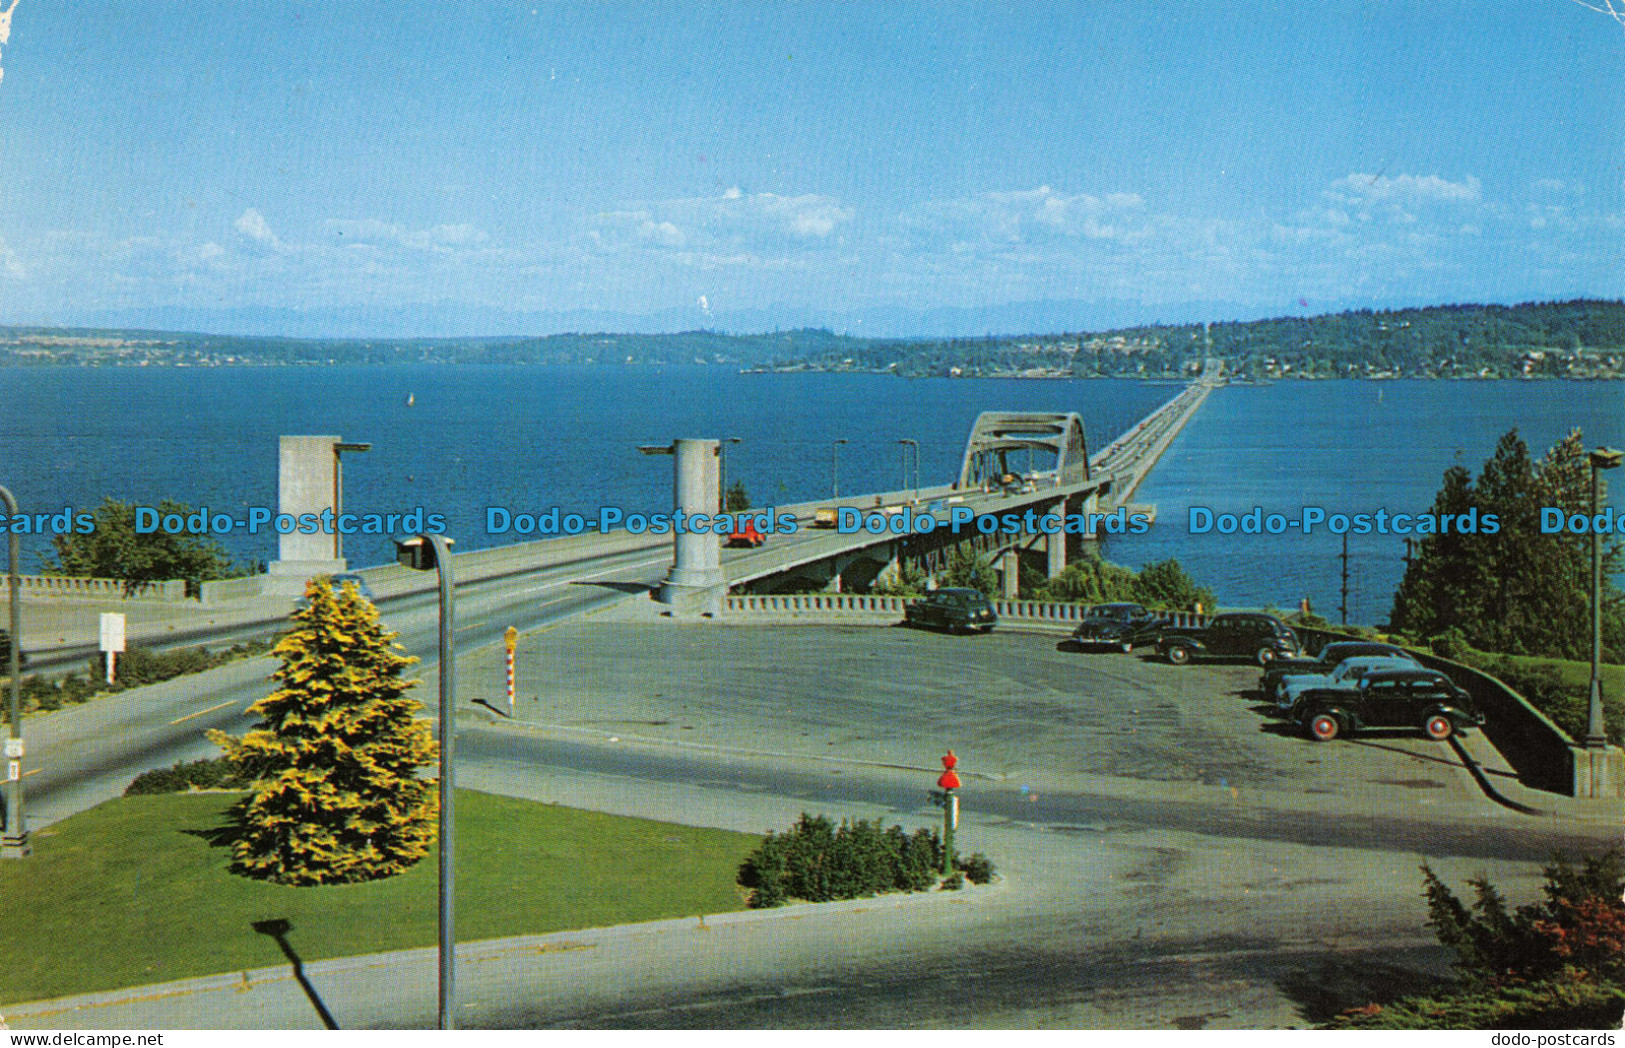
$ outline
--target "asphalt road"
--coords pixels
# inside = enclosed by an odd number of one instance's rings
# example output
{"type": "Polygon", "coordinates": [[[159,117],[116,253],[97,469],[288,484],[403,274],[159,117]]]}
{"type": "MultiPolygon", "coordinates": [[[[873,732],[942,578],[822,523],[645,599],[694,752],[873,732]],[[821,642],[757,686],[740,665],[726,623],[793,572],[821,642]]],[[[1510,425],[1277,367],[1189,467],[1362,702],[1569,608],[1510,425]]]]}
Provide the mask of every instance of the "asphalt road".
{"type": "MultiPolygon", "coordinates": [[[[1278,730],[1250,691],[1258,671],[1241,665],[1170,666],[1129,656],[1068,652],[1053,635],[1007,631],[967,638],[885,627],[757,626],[590,620],[556,618],[521,640],[519,717],[512,721],[474,702],[500,695],[500,657],[472,651],[458,667],[466,711],[459,742],[460,785],[600,810],[757,832],[786,826],[803,810],[929,826],[941,817],[927,800],[940,751],[953,745],[966,777],[961,847],[993,855],[1003,879],[993,888],[560,935],[474,947],[461,976],[463,1026],[636,1028],[977,1026],[1174,1028],[1302,1026],[1396,989],[1415,990],[1446,971],[1449,957],[1428,936],[1417,865],[1425,859],[1454,883],[1487,871],[1516,903],[1536,894],[1540,864],[1556,847],[1593,848],[1617,840],[1617,827],[1518,814],[1486,799],[1449,748],[1398,734],[1319,745],[1278,730]]],[[[284,969],[251,977],[110,996],[69,1012],[57,1004],[7,1009],[14,1026],[161,1027],[316,1026],[317,1014],[284,969]]],[[[433,952],[307,964],[305,969],[325,1004],[345,1027],[432,1025],[433,952]]],[[[536,623],[589,598],[562,578],[536,582],[536,623]]],[[[464,613],[472,637],[496,638],[514,610],[506,595],[464,613]]],[[[172,721],[225,699],[199,692],[166,707],[172,721]]],[[[645,570],[624,564],[605,581],[645,570]]],[[[200,717],[166,727],[195,732],[200,717]]]]}
{"type": "MultiPolygon", "coordinates": [[[[213,728],[240,734],[255,722],[244,711],[275,686],[267,679],[277,664],[270,657],[244,660],[209,671],[24,719],[24,735],[28,748],[24,781],[31,831],[122,793],[129,781],[142,771],[219,753],[204,733],[213,728]]],[[[625,600],[636,587],[662,574],[669,559],[665,552],[635,551],[550,568],[525,578],[496,580],[459,587],[457,645],[463,651],[495,643],[509,626],[532,629],[625,600]]],[[[417,594],[382,602],[382,618],[408,652],[424,660],[415,670],[432,683],[436,661],[438,619],[437,596],[417,594]]],[[[433,702],[433,688],[422,688],[422,695],[433,702]]]]}

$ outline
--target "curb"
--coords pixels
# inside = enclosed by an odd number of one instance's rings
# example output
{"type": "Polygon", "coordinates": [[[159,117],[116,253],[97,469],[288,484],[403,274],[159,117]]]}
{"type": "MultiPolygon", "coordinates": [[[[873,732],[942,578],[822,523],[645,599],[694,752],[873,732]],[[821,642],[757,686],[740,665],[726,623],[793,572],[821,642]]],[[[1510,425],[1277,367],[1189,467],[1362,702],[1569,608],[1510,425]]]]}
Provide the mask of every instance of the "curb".
{"type": "MultiPolygon", "coordinates": [[[[633,937],[710,931],[767,922],[915,907],[938,901],[945,903],[986,898],[1003,894],[1010,884],[1008,876],[998,875],[987,885],[967,885],[956,891],[929,890],[819,903],[797,903],[770,909],[732,911],[629,924],[605,926],[457,943],[456,955],[459,966],[495,961],[511,957],[565,953],[594,948],[606,942],[633,937]]],[[[42,1019],[96,1009],[222,992],[241,993],[262,986],[294,981],[297,977],[286,964],[236,972],[226,972],[171,981],[0,1006],[0,1030],[8,1019],[42,1019]]],[[[340,977],[354,972],[419,965],[432,969],[439,958],[435,945],[304,962],[303,977],[340,977]]]]}

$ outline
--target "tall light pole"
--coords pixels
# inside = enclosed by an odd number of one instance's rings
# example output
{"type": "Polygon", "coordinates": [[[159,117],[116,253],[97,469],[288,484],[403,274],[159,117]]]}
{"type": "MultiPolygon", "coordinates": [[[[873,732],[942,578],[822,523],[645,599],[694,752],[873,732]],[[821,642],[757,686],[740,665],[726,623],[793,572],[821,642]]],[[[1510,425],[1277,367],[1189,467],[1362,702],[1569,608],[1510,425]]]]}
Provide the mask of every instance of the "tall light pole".
{"type": "Polygon", "coordinates": [[[842,438],[834,441],[832,445],[832,498],[839,498],[839,446],[849,443],[847,439],[842,438]]]}
{"type": "MultiPolygon", "coordinates": [[[[19,560],[20,552],[18,533],[13,529],[9,534],[8,550],[9,616],[10,645],[8,659],[9,729],[5,745],[5,756],[8,783],[5,826],[0,841],[0,858],[24,858],[30,853],[24,814],[22,771],[23,745],[21,725],[20,676],[21,671],[20,598],[19,560]]],[[[9,489],[0,486],[0,501],[4,502],[8,515],[15,517],[19,511],[16,501],[9,489]]]]}
{"type": "Polygon", "coordinates": [[[908,453],[912,448],[914,459],[914,502],[918,503],[920,498],[919,491],[919,444],[917,440],[907,438],[903,438],[898,441],[902,449],[903,467],[903,488],[908,488],[908,453]]]}
{"type": "Polygon", "coordinates": [[[719,486],[718,511],[724,513],[729,512],[726,479],[726,459],[727,447],[730,443],[736,445],[742,442],[742,438],[722,438],[718,444],[719,468],[719,486]]]}
{"type": "Polygon", "coordinates": [[[1600,471],[1620,467],[1624,451],[1599,447],[1588,454],[1591,471],[1591,499],[1592,605],[1591,609],[1592,625],[1591,666],[1588,718],[1585,745],[1588,749],[1604,749],[1607,745],[1605,715],[1603,707],[1600,674],[1601,648],[1601,594],[1602,572],[1601,539],[1596,526],[1596,518],[1600,513],[1600,471]]]}
{"type": "Polygon", "coordinates": [[[438,943],[438,986],[437,1009],[440,1030],[454,1029],[455,989],[454,747],[455,727],[454,598],[455,582],[449,547],[454,541],[442,535],[421,534],[396,542],[398,562],[417,571],[437,570],[439,585],[439,784],[438,943]]]}

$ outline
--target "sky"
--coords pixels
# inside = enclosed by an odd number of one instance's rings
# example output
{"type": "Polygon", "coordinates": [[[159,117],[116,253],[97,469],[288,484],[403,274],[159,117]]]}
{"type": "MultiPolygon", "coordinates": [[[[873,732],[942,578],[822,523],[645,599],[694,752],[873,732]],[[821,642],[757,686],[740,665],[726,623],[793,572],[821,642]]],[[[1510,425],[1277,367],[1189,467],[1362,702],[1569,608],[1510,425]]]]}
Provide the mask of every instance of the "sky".
{"type": "Polygon", "coordinates": [[[1044,315],[1064,320],[1239,319],[1363,307],[1625,296],[1625,25],[1574,0],[1443,2],[735,3],[283,0],[17,0],[0,67],[0,324],[184,319],[265,330],[389,326],[408,312],[423,334],[479,334],[481,324],[563,329],[586,313],[613,314],[628,327],[821,323],[856,331],[939,324],[944,310],[973,325],[1013,304],[1061,304],[1044,315]]]}

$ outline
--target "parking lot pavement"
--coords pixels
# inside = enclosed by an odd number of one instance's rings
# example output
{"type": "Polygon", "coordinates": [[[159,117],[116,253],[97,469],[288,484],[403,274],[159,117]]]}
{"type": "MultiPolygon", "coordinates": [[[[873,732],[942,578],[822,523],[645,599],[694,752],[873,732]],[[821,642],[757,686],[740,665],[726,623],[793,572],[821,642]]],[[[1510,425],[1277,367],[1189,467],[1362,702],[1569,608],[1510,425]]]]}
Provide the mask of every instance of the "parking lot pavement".
{"type": "MultiPolygon", "coordinates": [[[[1077,652],[1056,635],[1000,630],[988,635],[954,636],[898,627],[569,622],[522,638],[518,654],[516,719],[557,737],[931,769],[949,747],[972,779],[1034,794],[1055,790],[1130,791],[1139,796],[1240,796],[1268,806],[1489,814],[1497,807],[1480,789],[1453,748],[1406,732],[1375,732],[1326,744],[1314,743],[1272,716],[1256,694],[1258,668],[1233,662],[1174,666],[1144,656],[1077,652]]],[[[465,692],[505,711],[500,651],[463,669],[465,692]]]]}

